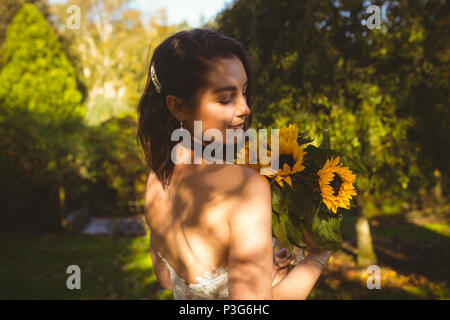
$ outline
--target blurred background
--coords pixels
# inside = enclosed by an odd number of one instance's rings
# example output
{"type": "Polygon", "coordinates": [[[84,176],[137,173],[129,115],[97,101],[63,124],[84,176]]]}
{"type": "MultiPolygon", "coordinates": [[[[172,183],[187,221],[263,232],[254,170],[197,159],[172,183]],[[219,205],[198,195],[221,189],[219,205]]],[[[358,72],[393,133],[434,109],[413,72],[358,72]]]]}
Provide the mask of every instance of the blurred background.
{"type": "Polygon", "coordinates": [[[171,33],[196,27],[208,27],[235,38],[245,45],[253,64],[256,87],[253,111],[255,127],[278,127],[294,122],[313,138],[319,138],[323,129],[330,129],[333,148],[352,155],[366,167],[369,175],[358,177],[358,207],[346,216],[342,228],[344,245],[334,256],[310,295],[310,299],[449,299],[450,228],[449,173],[450,122],[449,69],[450,51],[450,11],[446,0],[359,1],[355,0],[300,1],[292,0],[179,1],[109,0],[0,0],[0,299],[173,299],[171,292],[160,288],[153,272],[149,251],[149,232],[143,219],[143,198],[148,172],[136,143],[137,116],[136,106],[145,84],[152,50],[171,33]],[[79,265],[82,272],[82,290],[70,290],[66,288],[67,266],[79,265]],[[368,290],[369,264],[381,267],[381,289],[368,290]],[[369,5],[379,5],[381,21],[380,28],[368,29],[369,5]]]}

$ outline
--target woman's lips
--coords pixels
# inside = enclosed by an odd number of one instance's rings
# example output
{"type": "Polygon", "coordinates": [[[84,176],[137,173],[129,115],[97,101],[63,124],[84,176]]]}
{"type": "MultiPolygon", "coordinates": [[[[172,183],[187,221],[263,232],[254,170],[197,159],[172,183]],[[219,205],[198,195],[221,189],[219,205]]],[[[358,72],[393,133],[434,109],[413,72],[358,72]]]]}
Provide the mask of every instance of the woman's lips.
{"type": "Polygon", "coordinates": [[[243,122],[242,124],[235,126],[231,126],[228,128],[235,129],[243,129],[244,125],[243,122]]]}

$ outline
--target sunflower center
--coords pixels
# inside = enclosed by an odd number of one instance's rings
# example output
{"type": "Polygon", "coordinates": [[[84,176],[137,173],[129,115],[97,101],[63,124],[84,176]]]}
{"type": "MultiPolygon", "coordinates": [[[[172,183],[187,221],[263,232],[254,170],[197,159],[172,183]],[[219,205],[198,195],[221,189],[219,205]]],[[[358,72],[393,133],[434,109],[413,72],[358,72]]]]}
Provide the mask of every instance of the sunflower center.
{"type": "Polygon", "coordinates": [[[330,186],[332,187],[334,192],[333,195],[336,196],[340,193],[339,192],[341,186],[343,182],[343,181],[339,175],[335,173],[334,176],[333,180],[330,182],[330,186]]]}
{"type": "Polygon", "coordinates": [[[285,163],[288,164],[291,169],[292,169],[296,162],[291,154],[283,154],[279,156],[279,167],[282,168],[285,163]]]}

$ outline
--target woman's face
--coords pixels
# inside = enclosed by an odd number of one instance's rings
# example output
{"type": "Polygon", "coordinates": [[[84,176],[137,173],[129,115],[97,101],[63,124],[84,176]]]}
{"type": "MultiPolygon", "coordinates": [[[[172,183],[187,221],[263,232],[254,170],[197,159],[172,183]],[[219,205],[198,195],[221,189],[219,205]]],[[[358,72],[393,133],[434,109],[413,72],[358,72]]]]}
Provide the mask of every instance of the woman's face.
{"type": "MultiPolygon", "coordinates": [[[[193,134],[193,120],[201,120],[202,128],[202,134],[209,129],[218,129],[221,133],[224,140],[218,142],[222,143],[233,144],[237,142],[237,138],[232,139],[232,141],[226,141],[226,129],[230,129],[235,130],[240,129],[244,129],[244,121],[251,111],[247,104],[245,93],[247,88],[247,76],[243,64],[239,58],[235,57],[231,58],[223,58],[218,60],[210,71],[207,76],[207,86],[199,90],[196,96],[194,113],[188,119],[188,128],[193,134]]],[[[215,136],[211,139],[216,141],[215,136]]]]}

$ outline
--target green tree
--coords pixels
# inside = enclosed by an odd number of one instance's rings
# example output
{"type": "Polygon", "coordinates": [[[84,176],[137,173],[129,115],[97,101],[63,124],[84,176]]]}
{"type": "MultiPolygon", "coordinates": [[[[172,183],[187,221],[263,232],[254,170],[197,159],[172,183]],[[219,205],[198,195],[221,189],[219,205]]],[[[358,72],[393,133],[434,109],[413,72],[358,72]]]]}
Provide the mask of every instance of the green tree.
{"type": "Polygon", "coordinates": [[[148,27],[144,23],[140,11],[129,7],[130,0],[101,1],[83,0],[74,0],[69,3],[80,7],[80,29],[67,29],[66,24],[68,17],[67,11],[67,4],[55,3],[51,9],[56,18],[56,22],[59,28],[76,67],[78,76],[87,88],[86,119],[88,123],[94,125],[107,120],[124,111],[133,112],[145,83],[145,77],[148,69],[147,59],[152,53],[149,48],[153,49],[167,34],[178,31],[184,25],[176,26],[168,25],[164,9],[150,17],[148,27]]]}
{"type": "Polygon", "coordinates": [[[5,64],[0,72],[0,99],[4,105],[12,108],[23,107],[40,114],[53,121],[70,117],[83,116],[83,109],[80,104],[82,96],[77,87],[75,71],[60,46],[58,39],[40,12],[31,4],[24,4],[9,26],[6,37],[4,55],[5,64]]]}
{"type": "MultiPolygon", "coordinates": [[[[394,98],[394,102],[397,106],[398,114],[404,118],[409,117],[412,123],[408,132],[408,139],[415,147],[419,155],[415,171],[419,171],[421,175],[411,174],[412,179],[403,181],[410,191],[427,191],[436,184],[438,193],[448,197],[450,189],[450,176],[448,161],[450,154],[450,149],[442,146],[450,145],[450,117],[449,98],[450,34],[448,30],[450,22],[448,2],[442,1],[390,1],[385,3],[386,17],[383,32],[369,34],[371,50],[370,57],[375,70],[373,80],[380,87],[382,91],[394,98]],[[442,180],[444,190],[439,191],[442,180]]],[[[439,195],[430,202],[439,202],[439,195]]]]}
{"type": "Polygon", "coordinates": [[[58,123],[50,123],[40,115],[24,108],[10,108],[0,103],[0,166],[0,202],[2,203],[0,232],[15,232],[20,231],[41,232],[58,230],[63,226],[65,205],[64,186],[78,173],[74,171],[75,165],[74,150],[78,149],[80,144],[79,133],[82,129],[80,120],[70,118],[58,123]]]}
{"type": "MultiPolygon", "coordinates": [[[[443,106],[448,102],[448,70],[440,64],[448,62],[448,46],[432,40],[438,30],[444,32],[446,27],[445,4],[437,1],[388,1],[385,5],[386,14],[380,30],[369,30],[363,23],[368,16],[366,9],[370,3],[362,1],[301,1],[285,0],[276,2],[267,0],[243,1],[237,0],[218,16],[216,25],[220,31],[238,39],[247,47],[255,66],[256,84],[256,95],[253,111],[258,126],[281,126],[293,121],[314,137],[319,137],[322,129],[329,128],[335,148],[353,156],[367,167],[369,176],[358,178],[361,205],[356,211],[359,254],[358,261],[361,265],[373,263],[376,259],[370,238],[368,205],[379,199],[399,198],[412,199],[417,193],[417,189],[431,179],[419,169],[421,162],[437,165],[443,170],[443,160],[438,157],[444,153],[442,145],[428,143],[433,136],[436,141],[448,141],[443,106]],[[443,131],[431,133],[430,125],[435,125],[443,131]],[[431,113],[426,112],[423,106],[431,102],[431,113]],[[428,64],[429,75],[421,70],[428,64]],[[438,51],[426,51],[426,45],[438,51]],[[420,137],[422,132],[429,132],[426,136],[420,137]],[[411,138],[414,133],[419,137],[411,138]]],[[[380,0],[371,4],[384,5],[380,0]]]]}
{"type": "Polygon", "coordinates": [[[8,27],[3,51],[5,64],[0,71],[0,118],[2,142],[0,145],[2,157],[2,194],[8,203],[6,215],[15,223],[20,225],[21,221],[36,222],[35,228],[53,229],[62,227],[65,192],[61,185],[65,176],[70,170],[70,159],[76,140],[76,133],[79,129],[84,110],[81,104],[82,95],[77,89],[77,83],[74,69],[61,49],[58,39],[40,12],[31,4],[24,4],[8,27]],[[32,212],[34,219],[27,219],[32,212]],[[45,204],[39,206],[38,201],[45,204]]]}
{"type": "MultiPolygon", "coordinates": [[[[20,9],[24,3],[33,3],[46,18],[50,15],[48,6],[46,0],[2,0],[0,3],[0,12],[3,12],[0,16],[0,47],[2,46],[5,39],[7,28],[13,18],[17,13],[20,9]]],[[[0,61],[0,67],[2,64],[0,61]]]]}

